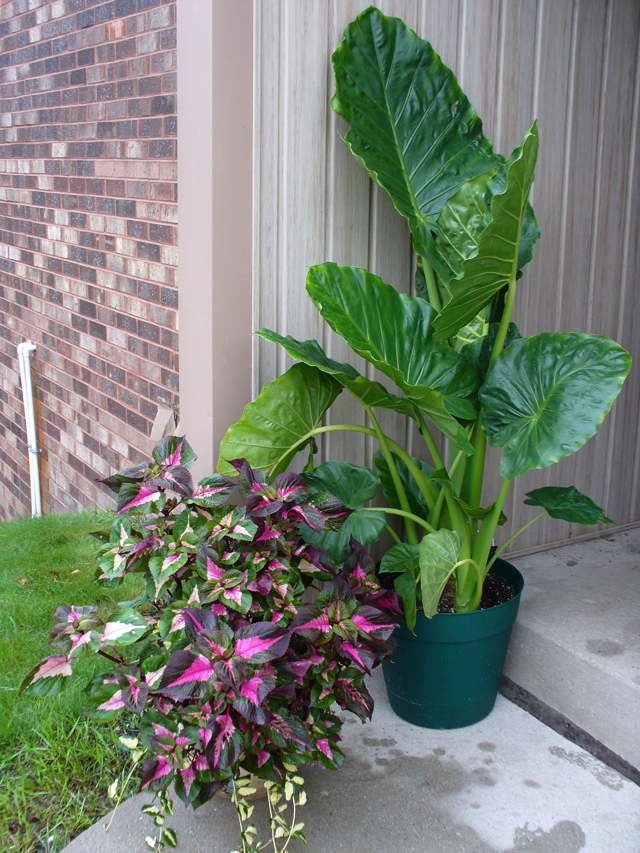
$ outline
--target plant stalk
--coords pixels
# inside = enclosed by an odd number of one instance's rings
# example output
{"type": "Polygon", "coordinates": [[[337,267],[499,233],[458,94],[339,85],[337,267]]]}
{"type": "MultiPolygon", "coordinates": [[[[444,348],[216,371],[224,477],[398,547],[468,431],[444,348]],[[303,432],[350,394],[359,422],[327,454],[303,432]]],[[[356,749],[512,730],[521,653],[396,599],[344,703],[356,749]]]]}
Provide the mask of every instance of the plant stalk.
{"type": "Polygon", "coordinates": [[[500,517],[512,480],[510,479],[504,479],[500,492],[490,514],[486,517],[478,534],[472,556],[479,566],[485,577],[488,570],[486,566],[489,556],[491,546],[500,517]]]}
{"type": "Polygon", "coordinates": [[[472,612],[478,609],[482,595],[483,581],[481,572],[477,564],[474,560],[469,558],[458,562],[453,569],[459,570],[464,564],[472,566],[476,574],[476,580],[473,594],[467,603],[455,608],[455,612],[472,612]]]}
{"type": "MultiPolygon", "coordinates": [[[[425,528],[430,533],[434,533],[438,531],[428,522],[416,515],[410,512],[388,507],[361,507],[360,509],[364,511],[375,512],[381,512],[402,517],[425,528]]],[[[418,544],[417,542],[409,544],[418,544]]]]}
{"type": "Polygon", "coordinates": [[[442,304],[435,277],[435,275],[430,263],[423,256],[418,256],[417,262],[421,265],[424,273],[427,286],[427,290],[429,295],[429,301],[433,308],[439,313],[442,309],[442,304]]]}
{"type": "Polygon", "coordinates": [[[396,544],[401,544],[401,540],[400,538],[392,527],[388,524],[387,525],[386,523],[385,528],[391,537],[392,537],[396,544]]]}
{"type": "MultiPolygon", "coordinates": [[[[442,488],[454,528],[461,536],[461,557],[465,559],[471,556],[470,551],[470,529],[464,514],[448,484],[444,483],[442,488]]],[[[418,411],[419,425],[420,431],[427,444],[436,468],[441,470],[445,467],[441,456],[432,437],[422,414],[418,411]]],[[[461,576],[466,577],[466,567],[461,567],[461,576]]]]}
{"type": "Polygon", "coordinates": [[[516,276],[517,270],[514,269],[508,285],[508,289],[503,312],[494,344],[489,364],[489,370],[502,351],[503,349],[514,305],[516,292],[516,276]]]}
{"type": "Polygon", "coordinates": [[[546,515],[546,511],[544,511],[536,516],[522,527],[500,546],[497,549],[495,553],[488,563],[487,566],[487,573],[495,561],[513,541],[517,538],[526,530],[536,522],[546,515]]]}
{"type": "Polygon", "coordinates": [[[404,512],[405,526],[408,540],[410,544],[417,544],[419,540],[413,519],[414,517],[410,512],[410,507],[403,484],[400,477],[387,441],[370,407],[365,406],[366,410],[387,463],[401,508],[404,512]]]}
{"type": "MultiPolygon", "coordinates": [[[[390,450],[401,459],[414,478],[429,509],[433,508],[438,495],[436,488],[425,478],[424,474],[405,450],[391,438],[383,434],[390,450]]],[[[288,448],[282,456],[266,471],[268,477],[291,452],[304,444],[315,435],[335,431],[347,431],[358,432],[378,439],[376,432],[371,428],[345,424],[340,425],[330,425],[322,427],[316,427],[288,448]]]]}
{"type": "Polygon", "coordinates": [[[480,506],[482,495],[487,442],[486,435],[482,426],[482,418],[479,412],[474,433],[473,442],[475,453],[470,461],[468,484],[468,492],[465,499],[470,506],[475,507],[480,506]]]}

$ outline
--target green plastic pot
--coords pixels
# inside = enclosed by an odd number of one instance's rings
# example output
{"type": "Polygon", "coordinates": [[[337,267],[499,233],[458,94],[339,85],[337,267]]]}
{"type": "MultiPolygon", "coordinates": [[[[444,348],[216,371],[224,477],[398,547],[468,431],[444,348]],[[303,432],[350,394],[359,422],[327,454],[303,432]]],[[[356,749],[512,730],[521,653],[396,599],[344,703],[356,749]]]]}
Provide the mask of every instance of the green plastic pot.
{"type": "Polygon", "coordinates": [[[438,729],[450,729],[468,726],[485,718],[494,707],[503,670],[512,627],[517,616],[524,580],[517,568],[497,558],[490,572],[500,576],[516,590],[515,596],[507,602],[491,608],[470,613],[436,614],[429,620],[419,612],[414,634],[401,622],[393,635],[399,644],[391,660],[383,663],[384,676],[391,707],[403,719],[417,726],[438,729]]]}

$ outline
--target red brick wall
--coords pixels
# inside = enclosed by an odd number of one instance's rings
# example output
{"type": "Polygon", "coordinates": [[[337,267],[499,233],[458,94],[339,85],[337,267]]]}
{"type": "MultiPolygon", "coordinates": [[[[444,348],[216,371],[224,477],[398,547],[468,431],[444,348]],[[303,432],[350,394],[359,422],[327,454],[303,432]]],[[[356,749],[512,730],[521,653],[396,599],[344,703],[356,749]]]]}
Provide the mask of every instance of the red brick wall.
{"type": "Polygon", "coordinates": [[[176,139],[176,53],[175,0],[6,0],[0,8],[0,517],[24,514],[31,507],[24,416],[15,345],[30,338],[36,345],[33,375],[44,513],[55,513],[108,502],[104,490],[94,479],[137,461],[150,449],[149,433],[159,404],[178,409],[176,139]]]}

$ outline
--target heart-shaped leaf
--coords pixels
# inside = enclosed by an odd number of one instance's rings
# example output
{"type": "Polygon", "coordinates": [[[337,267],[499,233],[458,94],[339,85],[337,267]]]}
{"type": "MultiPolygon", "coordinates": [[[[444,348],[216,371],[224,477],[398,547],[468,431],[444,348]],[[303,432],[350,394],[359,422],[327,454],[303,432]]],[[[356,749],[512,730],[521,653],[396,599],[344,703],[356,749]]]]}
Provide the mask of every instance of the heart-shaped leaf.
{"type": "Polygon", "coordinates": [[[480,392],[483,425],[490,445],[504,448],[500,468],[501,475],[507,479],[522,475],[531,469],[545,468],[579,449],[596,433],[620,390],[631,365],[631,358],[625,350],[608,338],[583,334],[543,333],[532,338],[516,340],[496,359],[480,392]]]}
{"type": "Polygon", "coordinates": [[[342,563],[351,553],[350,542],[352,537],[362,545],[370,544],[378,539],[387,524],[384,512],[373,512],[361,509],[363,504],[375,497],[381,482],[370,469],[348,463],[328,462],[303,476],[313,492],[334,494],[347,507],[354,510],[342,526],[337,530],[328,530],[318,534],[305,525],[300,527],[302,534],[307,542],[321,546],[336,563],[342,563]]]}
{"type": "Polygon", "coordinates": [[[615,523],[605,515],[604,511],[589,498],[572,486],[570,487],[543,487],[527,493],[524,503],[536,507],[543,507],[552,518],[585,525],[615,523]]]}
{"type": "Polygon", "coordinates": [[[286,469],[297,450],[287,453],[295,443],[316,427],[342,390],[340,384],[330,376],[315,368],[302,364],[296,364],[274,381],[264,385],[256,400],[247,405],[240,420],[228,430],[220,445],[220,457],[217,468],[220,473],[231,476],[237,472],[228,462],[234,459],[246,459],[252,468],[268,470],[283,458],[274,473],[278,473],[286,469]]]}
{"type": "Polygon", "coordinates": [[[436,613],[439,601],[447,581],[454,570],[461,549],[461,538],[459,532],[441,529],[434,533],[426,534],[419,544],[420,580],[423,610],[426,617],[430,618],[436,613]]]}

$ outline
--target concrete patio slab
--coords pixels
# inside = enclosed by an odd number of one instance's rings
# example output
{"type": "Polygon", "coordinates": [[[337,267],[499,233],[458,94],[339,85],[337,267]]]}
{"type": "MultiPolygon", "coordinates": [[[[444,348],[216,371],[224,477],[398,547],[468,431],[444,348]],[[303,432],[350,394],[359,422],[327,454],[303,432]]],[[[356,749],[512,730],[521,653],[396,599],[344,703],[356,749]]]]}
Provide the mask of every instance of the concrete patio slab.
{"type": "MultiPolygon", "coordinates": [[[[288,848],[295,853],[352,853],[359,850],[368,853],[472,853],[640,853],[640,787],[575,746],[500,695],[494,712],[483,722],[454,732],[419,729],[395,717],[388,704],[380,675],[375,676],[372,686],[376,707],[372,722],[364,726],[354,720],[344,726],[345,763],[340,773],[312,767],[305,772],[309,802],[300,815],[306,824],[308,848],[297,842],[288,848]]],[[[178,804],[170,824],[178,831],[180,853],[229,853],[239,842],[234,806],[216,798],[194,813],[178,804]]],[[[121,806],[108,833],[103,828],[108,816],[69,844],[63,853],[143,853],[151,820],[138,811],[148,796],[139,795],[121,806]]]]}
{"type": "Polygon", "coordinates": [[[511,681],[568,718],[634,767],[640,767],[640,578],[640,527],[598,539],[569,545],[513,560],[526,578],[518,619],[513,631],[505,672],[511,681]]]}

